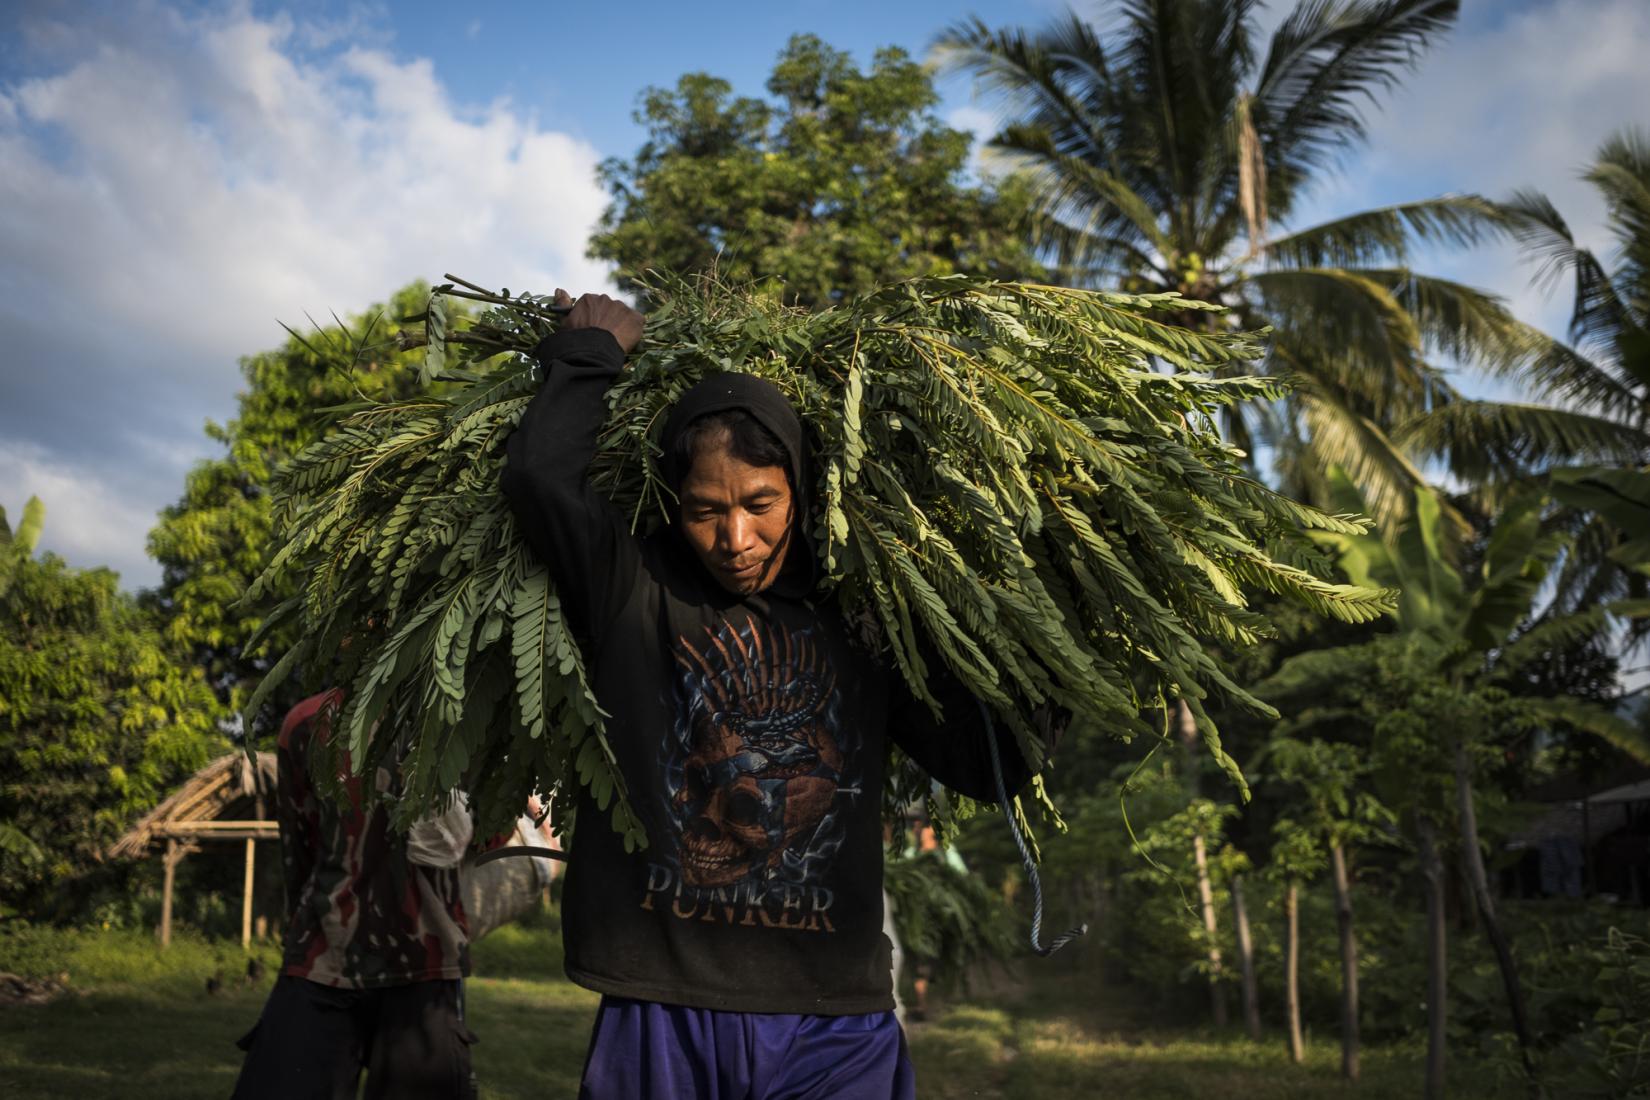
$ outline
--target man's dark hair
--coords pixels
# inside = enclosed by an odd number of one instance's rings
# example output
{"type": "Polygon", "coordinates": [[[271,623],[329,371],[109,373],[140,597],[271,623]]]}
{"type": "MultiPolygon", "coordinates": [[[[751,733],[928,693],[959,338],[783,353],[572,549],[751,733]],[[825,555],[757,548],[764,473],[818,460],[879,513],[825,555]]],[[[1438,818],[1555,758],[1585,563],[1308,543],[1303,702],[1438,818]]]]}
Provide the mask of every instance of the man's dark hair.
{"type": "Polygon", "coordinates": [[[674,488],[679,489],[701,445],[716,440],[726,432],[728,449],[734,457],[750,465],[760,467],[778,466],[785,471],[787,483],[791,481],[791,455],[779,438],[751,414],[743,409],[729,409],[706,414],[694,420],[677,436],[668,464],[674,475],[674,488]]]}

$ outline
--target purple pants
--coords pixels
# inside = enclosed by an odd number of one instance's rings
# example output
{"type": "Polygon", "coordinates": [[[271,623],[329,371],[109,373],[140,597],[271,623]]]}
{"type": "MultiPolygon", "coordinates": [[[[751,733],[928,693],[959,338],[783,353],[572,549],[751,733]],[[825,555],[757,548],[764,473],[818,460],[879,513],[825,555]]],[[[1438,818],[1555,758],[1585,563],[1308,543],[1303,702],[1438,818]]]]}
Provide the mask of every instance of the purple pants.
{"type": "Polygon", "coordinates": [[[902,1030],[892,1012],[847,1016],[723,1012],[604,996],[598,1010],[580,1092],[583,1100],[915,1100],[915,1081],[902,1030]]]}

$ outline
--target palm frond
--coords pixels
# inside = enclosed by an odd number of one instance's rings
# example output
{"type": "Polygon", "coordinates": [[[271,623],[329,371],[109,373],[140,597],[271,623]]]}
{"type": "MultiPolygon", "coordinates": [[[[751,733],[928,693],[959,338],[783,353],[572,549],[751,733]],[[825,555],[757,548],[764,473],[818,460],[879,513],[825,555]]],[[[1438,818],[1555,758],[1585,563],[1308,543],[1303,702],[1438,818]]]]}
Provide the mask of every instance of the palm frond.
{"type": "Polygon", "coordinates": [[[1394,295],[1388,280],[1345,268],[1297,268],[1255,272],[1245,277],[1236,285],[1254,290],[1262,300],[1261,312],[1295,329],[1334,329],[1338,341],[1368,350],[1376,358],[1409,359],[1419,350],[1421,335],[1415,321],[1394,295]],[[1296,318],[1309,318],[1316,323],[1302,324],[1296,318]],[[1336,318],[1339,323],[1330,325],[1330,318],[1336,318]]]}
{"type": "Polygon", "coordinates": [[[1520,375],[1521,379],[1541,394],[1574,407],[1593,410],[1603,415],[1625,421],[1638,418],[1644,401],[1629,379],[1624,380],[1607,364],[1596,361],[1575,348],[1536,332],[1532,339],[1532,354],[1520,375]]]}
{"type": "MultiPolygon", "coordinates": [[[[1564,219],[1546,196],[1532,190],[1521,190],[1500,204],[1506,210],[1514,236],[1537,261],[1536,282],[1549,285],[1568,273],[1575,278],[1575,299],[1570,322],[1569,341],[1584,350],[1591,349],[1601,356],[1619,356],[1622,343],[1650,339],[1641,323],[1622,299],[1605,268],[1589,250],[1578,245],[1564,219]]],[[[1639,387],[1650,386],[1650,365],[1644,365],[1632,378],[1639,387]]]]}
{"type": "Polygon", "coordinates": [[[1520,707],[1557,725],[1594,735],[1641,763],[1650,764],[1650,739],[1643,730],[1608,709],[1593,702],[1569,697],[1520,699],[1520,707]]]}
{"type": "Polygon", "coordinates": [[[1458,400],[1426,412],[1400,427],[1395,438],[1414,453],[1444,460],[1453,474],[1471,483],[1499,480],[1562,463],[1593,461],[1631,463],[1650,452],[1650,434],[1610,418],[1555,406],[1482,400],[1458,400]]]}
{"type": "Polygon", "coordinates": [[[1203,230],[1236,197],[1237,138],[1233,126],[1243,94],[1243,85],[1253,61],[1249,40],[1251,3],[1245,1],[1195,5],[1154,0],[1126,0],[1119,8],[1119,67],[1130,75],[1130,110],[1124,117],[1132,147],[1152,149],[1153,157],[1134,156],[1129,179],[1134,188],[1155,203],[1183,247],[1206,237],[1203,230]]]}
{"type": "Polygon", "coordinates": [[[1425,484],[1425,477],[1400,447],[1372,420],[1350,408],[1332,393],[1304,385],[1300,392],[1301,415],[1309,432],[1307,446],[1313,466],[1320,469],[1341,468],[1357,487],[1379,529],[1392,533],[1408,515],[1414,489],[1425,484]]]}
{"type": "Polygon", "coordinates": [[[1414,242],[1441,243],[1457,247],[1474,246],[1508,231],[1504,214],[1499,206],[1475,194],[1453,195],[1371,209],[1299,230],[1267,243],[1264,255],[1270,265],[1289,267],[1363,267],[1390,262],[1405,263],[1414,242]]]}
{"type": "Polygon", "coordinates": [[[1621,297],[1632,306],[1640,330],[1650,323],[1650,131],[1629,127],[1611,136],[1602,147],[1585,177],[1604,194],[1610,227],[1617,238],[1620,264],[1615,280],[1622,292],[1621,297]]]}
{"type": "Polygon", "coordinates": [[[1035,228],[1048,228],[1037,244],[1055,248],[1059,263],[1093,263],[1094,243],[1117,239],[1130,243],[1135,259],[1147,259],[1149,248],[1161,256],[1174,254],[1174,244],[1160,226],[1152,206],[1119,177],[1081,158],[1058,150],[1051,135],[1045,128],[1019,125],[1007,127],[989,142],[992,151],[1008,159],[1030,182],[1030,187],[1042,219],[1035,228]]]}
{"type": "Polygon", "coordinates": [[[977,90],[1004,103],[1008,109],[1027,118],[1030,124],[1048,130],[1061,153],[1085,158],[1098,166],[1107,167],[1112,151],[1105,124],[1119,112],[1104,49],[1090,26],[1071,12],[1034,37],[1018,29],[993,30],[978,18],[960,22],[940,34],[931,50],[940,72],[973,74],[977,90]]]}
{"type": "Polygon", "coordinates": [[[1543,335],[1516,319],[1497,295],[1445,279],[1423,275],[1407,269],[1361,269],[1364,276],[1389,283],[1398,302],[1415,321],[1428,350],[1497,374],[1509,374],[1521,371],[1547,342],[1543,335]]]}
{"type": "Polygon", "coordinates": [[[1280,191],[1291,192],[1315,170],[1322,169],[1367,135],[1362,108],[1375,89],[1392,87],[1405,71],[1413,67],[1429,44],[1454,25],[1460,4],[1455,0],[1302,0],[1273,35],[1255,90],[1259,123],[1268,148],[1268,170],[1280,191]]]}
{"type": "Polygon", "coordinates": [[[1506,681],[1530,663],[1556,651],[1566,650],[1607,633],[1617,619],[1628,617],[1641,618],[1650,612],[1650,604],[1643,601],[1621,601],[1611,605],[1586,608],[1572,613],[1549,616],[1531,627],[1495,655],[1491,671],[1492,679],[1506,681]]]}

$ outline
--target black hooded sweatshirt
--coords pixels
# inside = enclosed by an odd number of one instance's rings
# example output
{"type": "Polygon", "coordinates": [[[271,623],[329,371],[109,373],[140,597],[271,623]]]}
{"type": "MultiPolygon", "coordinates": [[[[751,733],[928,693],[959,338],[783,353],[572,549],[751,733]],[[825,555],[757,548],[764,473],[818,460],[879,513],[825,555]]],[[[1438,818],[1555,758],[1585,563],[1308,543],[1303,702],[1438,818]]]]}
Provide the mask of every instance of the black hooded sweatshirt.
{"type": "MultiPolygon", "coordinates": [[[[535,350],[546,377],[508,445],[503,487],[527,541],[545,562],[590,667],[598,703],[631,800],[647,831],[647,848],[630,853],[583,788],[563,898],[565,961],[570,980],[606,995],[695,1007],[761,1013],[861,1014],[893,1008],[889,942],[883,934],[881,797],[888,736],[945,785],[979,799],[997,798],[984,725],[972,698],[953,678],[937,676],[929,686],[946,710],[942,728],[886,660],[857,644],[832,600],[816,594],[813,555],[807,551],[806,448],[800,422],[777,388],[751,376],[719,375],[699,383],[680,398],[660,442],[667,452],[692,419],[727,408],[745,408],[789,450],[798,521],[786,566],[770,588],[743,598],[725,590],[671,525],[642,540],[586,477],[624,352],[608,331],[584,329],[555,334],[535,350]]],[[[1009,792],[1022,788],[1030,774],[1012,736],[997,739],[1009,792]]]]}

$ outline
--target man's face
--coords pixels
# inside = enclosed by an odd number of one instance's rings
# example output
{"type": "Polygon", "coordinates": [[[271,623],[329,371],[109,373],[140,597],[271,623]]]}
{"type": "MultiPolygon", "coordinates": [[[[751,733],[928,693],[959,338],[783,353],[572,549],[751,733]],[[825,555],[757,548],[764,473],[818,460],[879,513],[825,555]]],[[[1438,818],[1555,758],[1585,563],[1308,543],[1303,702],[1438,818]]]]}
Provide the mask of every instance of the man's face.
{"type": "Polygon", "coordinates": [[[777,579],[788,551],[792,526],[792,492],[782,466],[752,466],[729,453],[727,432],[702,440],[680,488],[680,517],[682,533],[703,565],[726,590],[744,597],[765,590],[777,579]]]}

